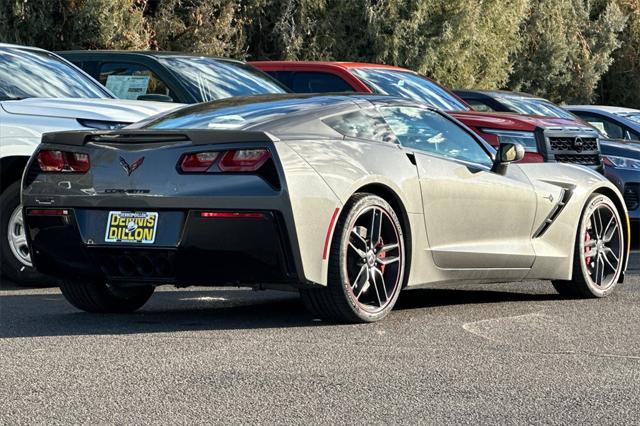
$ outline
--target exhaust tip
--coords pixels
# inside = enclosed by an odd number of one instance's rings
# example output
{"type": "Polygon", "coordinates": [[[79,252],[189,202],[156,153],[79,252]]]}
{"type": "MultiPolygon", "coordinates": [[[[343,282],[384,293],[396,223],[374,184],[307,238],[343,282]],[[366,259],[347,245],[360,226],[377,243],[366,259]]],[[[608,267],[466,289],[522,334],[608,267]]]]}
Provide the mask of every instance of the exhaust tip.
{"type": "Polygon", "coordinates": [[[118,270],[122,276],[131,276],[135,274],[136,270],[136,265],[132,257],[128,255],[120,255],[117,259],[117,264],[118,270]]]}

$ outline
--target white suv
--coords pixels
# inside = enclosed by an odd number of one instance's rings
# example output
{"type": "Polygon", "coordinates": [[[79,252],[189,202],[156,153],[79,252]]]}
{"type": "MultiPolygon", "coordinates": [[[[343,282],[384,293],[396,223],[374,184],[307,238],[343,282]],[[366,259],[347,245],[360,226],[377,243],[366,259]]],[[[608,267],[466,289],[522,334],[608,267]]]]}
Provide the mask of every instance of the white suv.
{"type": "Polygon", "coordinates": [[[177,107],[176,103],[169,103],[119,100],[91,77],[59,56],[41,49],[4,44],[0,44],[0,259],[2,273],[15,283],[24,284],[47,283],[32,266],[22,223],[22,212],[20,204],[20,182],[25,164],[39,143],[43,132],[93,128],[98,129],[118,128],[151,116],[177,107]]]}

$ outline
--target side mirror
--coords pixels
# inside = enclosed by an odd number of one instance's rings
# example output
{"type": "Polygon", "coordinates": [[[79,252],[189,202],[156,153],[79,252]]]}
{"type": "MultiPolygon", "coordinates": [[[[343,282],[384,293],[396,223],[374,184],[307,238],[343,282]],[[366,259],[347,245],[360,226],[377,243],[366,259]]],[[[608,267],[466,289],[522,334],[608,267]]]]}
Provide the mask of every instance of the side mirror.
{"type": "Polygon", "coordinates": [[[173,98],[169,96],[161,94],[148,94],[144,95],[137,96],[137,100],[151,101],[164,102],[173,102],[173,98]]]}
{"type": "Polygon", "coordinates": [[[492,171],[497,173],[504,174],[507,166],[510,163],[519,161],[523,159],[525,154],[525,149],[521,144],[515,143],[500,143],[500,144],[497,150],[493,165],[492,171]]]}

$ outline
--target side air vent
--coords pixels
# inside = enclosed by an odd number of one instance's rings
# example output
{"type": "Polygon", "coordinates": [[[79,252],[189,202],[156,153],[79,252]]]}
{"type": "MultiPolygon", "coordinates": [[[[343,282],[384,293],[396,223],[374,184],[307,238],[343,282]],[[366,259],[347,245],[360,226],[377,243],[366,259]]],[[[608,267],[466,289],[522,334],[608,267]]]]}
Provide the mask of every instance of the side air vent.
{"type": "Polygon", "coordinates": [[[571,197],[572,192],[566,189],[562,189],[560,196],[560,200],[552,209],[546,218],[536,232],[534,233],[533,238],[539,238],[544,234],[559,215],[571,197]]]}

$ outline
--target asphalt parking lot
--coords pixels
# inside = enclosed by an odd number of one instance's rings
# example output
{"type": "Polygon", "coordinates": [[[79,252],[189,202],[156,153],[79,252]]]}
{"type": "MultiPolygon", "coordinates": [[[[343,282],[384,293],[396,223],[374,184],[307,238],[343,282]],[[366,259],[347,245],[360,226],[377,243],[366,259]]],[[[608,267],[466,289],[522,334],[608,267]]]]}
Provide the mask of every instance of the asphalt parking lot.
{"type": "Polygon", "coordinates": [[[138,314],[105,316],[80,313],[65,302],[56,288],[18,289],[7,283],[0,292],[0,424],[48,423],[280,423],[447,423],[637,423],[640,419],[640,279],[640,264],[636,255],[635,271],[611,298],[599,300],[562,300],[546,282],[517,283],[438,290],[419,290],[403,293],[396,310],[385,321],[371,325],[333,325],[317,321],[307,314],[295,294],[234,289],[161,289],[138,314]]]}

